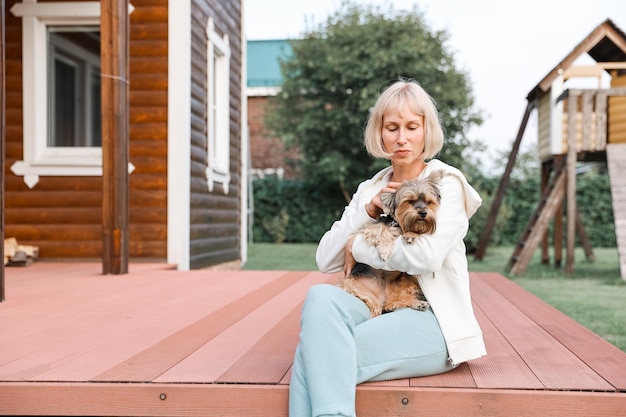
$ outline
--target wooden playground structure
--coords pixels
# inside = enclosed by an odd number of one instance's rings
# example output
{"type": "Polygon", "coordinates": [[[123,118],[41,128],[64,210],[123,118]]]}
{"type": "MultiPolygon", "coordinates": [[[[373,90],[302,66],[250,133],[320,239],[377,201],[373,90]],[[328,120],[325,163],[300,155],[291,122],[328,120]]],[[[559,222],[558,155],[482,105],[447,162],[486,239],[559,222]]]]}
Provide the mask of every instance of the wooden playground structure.
{"type": "Polygon", "coordinates": [[[528,104],[491,208],[487,223],[478,245],[475,258],[481,260],[484,256],[520,145],[531,113],[536,110],[538,117],[538,155],[541,161],[541,192],[535,213],[530,219],[517,244],[507,266],[514,275],[525,271],[537,246],[542,245],[542,263],[549,263],[548,242],[548,226],[554,220],[554,250],[555,264],[560,265],[563,245],[563,206],[566,205],[566,255],[565,272],[573,272],[575,239],[577,233],[588,258],[593,259],[593,252],[576,205],[576,168],[578,162],[607,162],[610,182],[621,277],[626,280],[626,77],[626,34],[608,18],[598,26],[534,87],[527,96],[528,104]],[[580,80],[597,82],[598,88],[573,88],[569,86],[580,80]],[[576,62],[586,54],[596,62],[591,65],[581,65],[576,62]]]}

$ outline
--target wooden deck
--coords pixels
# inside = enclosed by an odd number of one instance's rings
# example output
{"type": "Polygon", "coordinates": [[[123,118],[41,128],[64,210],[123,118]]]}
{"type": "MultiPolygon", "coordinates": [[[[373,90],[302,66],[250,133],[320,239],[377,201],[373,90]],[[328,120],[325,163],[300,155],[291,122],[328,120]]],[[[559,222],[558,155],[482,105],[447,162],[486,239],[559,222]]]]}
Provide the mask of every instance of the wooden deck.
{"type": "MultiPolygon", "coordinates": [[[[0,415],[127,416],[286,416],[291,361],[298,338],[300,308],[307,288],[318,282],[335,282],[335,277],[316,272],[272,271],[201,271],[179,272],[160,264],[131,264],[128,276],[102,276],[99,263],[36,263],[30,266],[6,268],[6,301],[0,304],[0,415]]],[[[363,384],[357,388],[357,410],[359,417],[378,416],[626,416],[626,354],[500,275],[492,273],[472,273],[472,289],[477,315],[485,335],[489,355],[443,375],[363,384]]]]}

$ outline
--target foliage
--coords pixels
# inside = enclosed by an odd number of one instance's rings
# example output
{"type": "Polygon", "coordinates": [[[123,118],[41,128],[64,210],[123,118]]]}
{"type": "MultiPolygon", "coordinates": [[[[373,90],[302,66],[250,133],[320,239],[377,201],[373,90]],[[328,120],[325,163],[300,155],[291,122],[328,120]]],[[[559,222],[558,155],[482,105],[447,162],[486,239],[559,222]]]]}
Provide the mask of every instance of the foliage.
{"type": "Polygon", "coordinates": [[[448,34],[444,31],[431,31],[426,24],[423,16],[416,7],[411,11],[396,11],[389,5],[387,9],[370,5],[359,5],[346,1],[322,25],[306,34],[303,39],[292,42],[293,55],[281,63],[283,78],[281,93],[273,98],[266,122],[269,128],[289,146],[300,148],[302,159],[295,163],[303,178],[309,183],[340,190],[347,201],[355,189],[358,183],[386,165],[388,161],[374,160],[368,156],[362,143],[363,130],[369,110],[384,87],[400,77],[411,78],[420,82],[439,104],[441,121],[447,136],[445,147],[439,158],[458,167],[463,161],[463,153],[469,143],[464,133],[473,125],[482,122],[479,114],[472,109],[474,101],[466,73],[456,68],[454,58],[446,49],[448,34]]]}
{"type": "MultiPolygon", "coordinates": [[[[484,173],[476,156],[485,150],[484,144],[468,141],[464,132],[482,122],[480,114],[473,109],[473,98],[467,75],[459,69],[445,45],[449,35],[444,31],[432,31],[426,24],[422,13],[416,8],[408,12],[368,5],[358,5],[346,0],[326,21],[297,41],[292,41],[293,56],[280,63],[284,81],[279,95],[272,98],[265,123],[289,147],[298,147],[300,159],[292,162],[300,178],[281,183],[276,179],[260,180],[255,183],[255,207],[254,240],[258,242],[316,242],[337,218],[359,183],[387,164],[385,160],[374,160],[368,156],[362,143],[363,130],[369,110],[384,87],[400,77],[412,78],[419,81],[438,103],[442,124],[446,133],[446,144],[438,157],[461,170],[483,198],[483,205],[471,220],[466,242],[469,252],[476,248],[501,178],[484,173]]],[[[491,236],[490,245],[516,244],[538,204],[540,188],[540,169],[536,149],[530,148],[519,153],[491,236]]],[[[593,246],[615,246],[615,240],[609,184],[605,167],[596,167],[578,176],[577,203],[593,246]]],[[[508,152],[500,155],[502,169],[508,160],[508,152]]]]}
{"type": "Polygon", "coordinates": [[[613,210],[609,178],[606,164],[597,165],[587,172],[578,176],[577,181],[577,194],[576,194],[577,206],[584,224],[588,236],[593,246],[608,247],[615,247],[617,244],[614,223],[613,210]]]}
{"type": "Polygon", "coordinates": [[[341,195],[335,190],[327,190],[300,180],[282,180],[272,176],[261,179],[256,179],[253,183],[254,213],[253,226],[253,238],[255,242],[317,242],[334,221],[338,219],[345,204],[341,195]]]}
{"type": "MultiPolygon", "coordinates": [[[[497,222],[490,241],[490,245],[511,245],[517,243],[539,203],[540,189],[540,169],[536,149],[529,148],[521,151],[518,156],[506,190],[503,203],[498,213],[497,222]]],[[[610,185],[606,164],[580,164],[577,180],[576,203],[592,246],[607,247],[615,247],[616,243],[610,185]]],[[[497,176],[492,178],[484,177],[473,184],[481,193],[485,201],[477,216],[487,215],[490,208],[492,198],[495,194],[500,180],[497,176]]],[[[507,162],[508,156],[502,153],[500,159],[503,166],[507,162]]],[[[550,240],[553,240],[553,223],[549,231],[550,240]]],[[[563,210],[564,225],[567,221],[566,210],[563,210]]],[[[565,242],[566,226],[563,230],[565,242]]]]}

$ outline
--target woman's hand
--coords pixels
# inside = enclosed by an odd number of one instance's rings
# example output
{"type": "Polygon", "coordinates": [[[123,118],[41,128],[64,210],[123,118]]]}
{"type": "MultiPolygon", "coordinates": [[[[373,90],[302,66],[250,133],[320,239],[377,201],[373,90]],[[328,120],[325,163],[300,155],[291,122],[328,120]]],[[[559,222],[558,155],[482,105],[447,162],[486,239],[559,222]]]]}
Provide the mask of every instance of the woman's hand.
{"type": "MultiPolygon", "coordinates": [[[[365,205],[365,209],[371,218],[376,219],[382,214],[384,213],[380,196],[384,193],[394,193],[403,184],[399,182],[389,182],[386,186],[381,189],[372,199],[370,202],[365,205]]],[[[344,265],[343,270],[346,276],[350,275],[352,269],[356,263],[356,261],[353,256],[352,249],[355,237],[354,235],[351,235],[345,245],[344,252],[344,265]]]]}
{"type": "Polygon", "coordinates": [[[380,197],[382,193],[395,193],[402,183],[396,182],[389,182],[386,186],[381,189],[372,199],[372,200],[364,206],[368,214],[371,218],[376,219],[385,212],[384,211],[382,206],[382,202],[380,197]]]}
{"type": "Polygon", "coordinates": [[[345,255],[344,260],[344,266],[343,271],[344,269],[345,276],[349,276],[353,267],[356,263],[356,262],[353,256],[352,249],[353,244],[355,237],[353,234],[349,238],[345,246],[345,250],[344,251],[345,255]]]}

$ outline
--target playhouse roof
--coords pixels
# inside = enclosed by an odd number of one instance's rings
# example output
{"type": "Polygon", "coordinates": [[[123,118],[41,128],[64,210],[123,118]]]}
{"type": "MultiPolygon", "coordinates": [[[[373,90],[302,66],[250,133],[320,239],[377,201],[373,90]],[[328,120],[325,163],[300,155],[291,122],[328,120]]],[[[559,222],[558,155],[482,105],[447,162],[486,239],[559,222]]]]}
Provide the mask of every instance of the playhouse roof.
{"type": "Polygon", "coordinates": [[[626,62],[626,34],[619,28],[614,23],[611,19],[607,19],[599,25],[544,77],[529,93],[527,97],[528,102],[534,100],[539,93],[548,91],[553,81],[559,74],[559,70],[564,70],[568,68],[581,56],[586,53],[590,56],[597,62],[626,62]]]}

